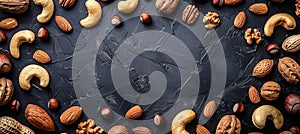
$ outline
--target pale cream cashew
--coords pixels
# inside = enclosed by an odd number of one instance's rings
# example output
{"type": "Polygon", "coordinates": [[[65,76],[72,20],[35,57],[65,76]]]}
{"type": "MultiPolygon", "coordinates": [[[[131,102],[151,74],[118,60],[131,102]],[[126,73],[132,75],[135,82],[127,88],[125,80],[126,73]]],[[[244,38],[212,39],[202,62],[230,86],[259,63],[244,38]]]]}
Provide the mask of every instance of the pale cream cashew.
{"type": "Polygon", "coordinates": [[[118,4],[118,9],[121,13],[125,13],[125,14],[133,12],[137,7],[139,3],[139,0],[121,0],[118,4]]]}
{"type": "Polygon", "coordinates": [[[295,29],[296,25],[296,22],[294,18],[290,15],[286,13],[279,13],[277,14],[276,14],[270,17],[265,24],[264,29],[264,34],[269,37],[272,36],[273,32],[274,32],[274,28],[281,25],[282,26],[287,30],[291,30],[295,29]]]}
{"type": "Polygon", "coordinates": [[[24,30],[20,31],[14,34],[10,42],[10,53],[14,58],[18,58],[20,57],[20,53],[19,46],[23,43],[32,43],[35,39],[35,35],[32,31],[28,30],[24,30]]]}
{"type": "Polygon", "coordinates": [[[89,28],[95,26],[100,21],[102,14],[102,9],[100,3],[99,3],[95,0],[87,0],[85,4],[86,7],[88,11],[88,16],[86,18],[81,20],[80,23],[82,27],[89,28]]]}
{"type": "Polygon", "coordinates": [[[30,83],[30,82],[33,77],[37,77],[40,81],[40,86],[43,87],[47,87],[49,83],[50,79],[50,77],[47,71],[47,70],[40,66],[38,65],[32,64],[23,68],[19,75],[19,83],[20,87],[24,90],[29,90],[31,86],[30,83]]]}
{"type": "Polygon", "coordinates": [[[172,134],[189,134],[189,132],[185,130],[185,126],[194,119],[196,115],[194,111],[190,110],[185,110],[183,111],[182,111],[175,116],[172,122],[172,134]]]}
{"type": "Polygon", "coordinates": [[[272,120],[274,124],[276,129],[281,129],[282,125],[283,127],[284,119],[282,113],[276,108],[270,105],[264,105],[259,107],[253,112],[252,117],[252,121],[255,126],[260,129],[262,129],[265,125],[267,119],[272,120]]]}
{"type": "Polygon", "coordinates": [[[38,22],[41,23],[46,23],[52,18],[54,11],[54,5],[53,0],[33,0],[36,5],[39,5],[43,7],[43,9],[41,13],[41,15],[40,13],[37,17],[38,22]]]}

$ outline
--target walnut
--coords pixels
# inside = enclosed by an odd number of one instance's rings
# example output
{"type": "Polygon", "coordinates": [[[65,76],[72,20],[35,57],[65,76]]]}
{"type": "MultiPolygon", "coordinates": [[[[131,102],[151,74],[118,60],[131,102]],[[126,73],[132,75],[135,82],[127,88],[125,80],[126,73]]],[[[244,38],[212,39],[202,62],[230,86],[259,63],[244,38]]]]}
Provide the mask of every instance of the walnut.
{"type": "Polygon", "coordinates": [[[86,120],[88,121],[82,122],[79,124],[78,125],[78,129],[76,129],[76,134],[101,134],[105,131],[99,126],[96,126],[94,120],[90,119],[86,120]]]}
{"type": "Polygon", "coordinates": [[[204,16],[203,21],[204,25],[205,23],[205,28],[209,29],[212,28],[218,27],[221,21],[219,15],[215,12],[209,12],[204,16]]]}
{"type": "Polygon", "coordinates": [[[295,12],[298,17],[300,17],[300,0],[296,0],[296,5],[295,3],[296,11],[295,12]]]}
{"type": "Polygon", "coordinates": [[[245,31],[244,39],[245,37],[246,42],[250,45],[254,44],[253,43],[253,40],[257,41],[256,42],[256,44],[261,44],[262,40],[262,36],[259,30],[257,29],[251,30],[253,29],[249,28],[245,31]]]}

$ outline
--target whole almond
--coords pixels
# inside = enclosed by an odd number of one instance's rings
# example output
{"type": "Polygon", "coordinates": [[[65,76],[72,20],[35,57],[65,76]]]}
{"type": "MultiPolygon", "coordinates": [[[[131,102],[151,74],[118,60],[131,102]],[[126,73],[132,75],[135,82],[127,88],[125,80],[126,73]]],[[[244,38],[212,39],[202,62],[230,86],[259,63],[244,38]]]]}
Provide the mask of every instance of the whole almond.
{"type": "Polygon", "coordinates": [[[253,86],[252,85],[249,89],[248,93],[250,101],[255,104],[259,103],[260,101],[260,95],[257,89],[253,86]]]}
{"type": "Polygon", "coordinates": [[[235,18],[234,22],[234,26],[237,28],[243,28],[243,27],[245,24],[246,20],[246,16],[245,12],[241,11],[242,12],[239,12],[235,18]]]}
{"type": "Polygon", "coordinates": [[[140,117],[142,115],[143,111],[141,107],[137,105],[133,107],[128,110],[125,116],[127,119],[136,119],[140,117]]]}
{"type": "Polygon", "coordinates": [[[266,14],[268,12],[268,8],[266,4],[264,3],[257,3],[255,4],[254,4],[249,7],[249,11],[255,14],[262,15],[266,14]]]}
{"type": "Polygon", "coordinates": [[[35,127],[42,130],[47,131],[55,131],[55,128],[53,120],[51,118],[44,109],[36,105],[32,104],[28,104],[25,110],[25,116],[28,122],[35,127]]]}
{"type": "Polygon", "coordinates": [[[69,125],[72,124],[78,120],[82,113],[82,108],[78,106],[73,106],[71,107],[66,110],[61,114],[60,119],[61,123],[65,125],[69,125]]]}
{"type": "Polygon", "coordinates": [[[243,0],[224,0],[224,5],[233,6],[237,5],[243,2],[243,0]]]}
{"type": "Polygon", "coordinates": [[[17,27],[18,25],[18,21],[14,18],[9,18],[2,20],[0,23],[0,28],[6,30],[11,30],[17,27]]]}
{"type": "Polygon", "coordinates": [[[209,130],[203,126],[201,125],[197,125],[196,129],[196,133],[199,134],[210,134],[209,130]]]}
{"type": "Polygon", "coordinates": [[[50,56],[44,51],[42,50],[36,50],[33,55],[33,59],[38,62],[41,63],[45,64],[46,63],[50,62],[51,60],[50,56]]]}
{"type": "Polygon", "coordinates": [[[204,116],[208,118],[212,117],[216,110],[216,105],[215,101],[209,101],[206,105],[203,112],[204,116]]]}
{"type": "Polygon", "coordinates": [[[252,76],[259,77],[259,78],[266,77],[272,70],[274,65],[274,61],[269,59],[264,59],[259,62],[257,64],[254,68],[252,74],[252,76]]]}
{"type": "Polygon", "coordinates": [[[61,16],[56,16],[55,19],[55,21],[57,25],[62,31],[67,33],[72,31],[72,26],[71,25],[67,19],[61,16]]]}

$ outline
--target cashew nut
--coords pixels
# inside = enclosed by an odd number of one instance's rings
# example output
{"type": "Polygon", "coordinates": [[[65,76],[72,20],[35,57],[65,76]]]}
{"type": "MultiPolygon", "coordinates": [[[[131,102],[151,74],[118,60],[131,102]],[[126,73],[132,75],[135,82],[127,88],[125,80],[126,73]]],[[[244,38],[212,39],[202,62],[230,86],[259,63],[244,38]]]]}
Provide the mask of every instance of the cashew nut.
{"type": "Polygon", "coordinates": [[[296,22],[294,18],[290,15],[286,13],[280,13],[276,14],[270,17],[265,24],[264,29],[264,34],[269,37],[272,36],[273,32],[274,32],[274,28],[281,25],[282,26],[286,29],[288,30],[292,30],[295,29],[296,25],[296,22]]]}
{"type": "Polygon", "coordinates": [[[100,4],[95,0],[87,0],[85,4],[86,7],[88,11],[88,16],[84,19],[81,20],[80,23],[82,27],[89,28],[95,26],[100,21],[102,13],[102,9],[100,4]]]}
{"type": "Polygon", "coordinates": [[[272,120],[274,124],[276,129],[281,129],[282,125],[283,127],[284,119],[282,113],[276,108],[270,105],[264,105],[259,107],[253,112],[252,117],[252,121],[255,126],[260,129],[262,129],[265,125],[267,119],[272,120]]]}
{"type": "Polygon", "coordinates": [[[12,57],[17,58],[21,57],[20,56],[20,52],[19,47],[22,43],[32,43],[35,39],[35,35],[32,31],[28,30],[24,30],[20,31],[14,34],[10,42],[10,52],[12,56],[12,57]]]}
{"type": "Polygon", "coordinates": [[[47,87],[49,83],[50,79],[50,77],[47,71],[47,70],[42,67],[38,65],[31,64],[22,69],[22,70],[19,75],[19,83],[20,87],[24,90],[29,90],[31,86],[30,83],[30,82],[33,77],[37,77],[40,81],[40,86],[43,87],[47,87]]]}
{"type": "Polygon", "coordinates": [[[39,23],[47,23],[51,18],[54,12],[54,5],[53,0],[33,0],[36,5],[41,5],[43,8],[42,13],[37,16],[37,19],[39,23]]]}
{"type": "Polygon", "coordinates": [[[192,121],[195,117],[196,115],[194,111],[190,110],[185,110],[183,111],[182,111],[175,116],[172,122],[172,134],[188,134],[190,133],[185,130],[185,125],[192,121]]]}
{"type": "Polygon", "coordinates": [[[139,0],[121,0],[118,4],[118,9],[120,12],[125,14],[133,12],[137,7],[139,3],[139,0]]]}

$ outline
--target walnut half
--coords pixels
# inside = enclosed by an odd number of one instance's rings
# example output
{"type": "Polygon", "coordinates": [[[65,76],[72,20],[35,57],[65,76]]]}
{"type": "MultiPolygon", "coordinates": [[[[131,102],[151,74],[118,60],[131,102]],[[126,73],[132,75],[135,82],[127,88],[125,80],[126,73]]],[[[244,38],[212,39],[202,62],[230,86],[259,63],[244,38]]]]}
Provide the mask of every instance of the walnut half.
{"type": "Polygon", "coordinates": [[[219,15],[215,12],[209,12],[204,16],[203,21],[204,25],[205,23],[205,28],[210,29],[210,28],[214,28],[219,26],[221,21],[219,15]]]}
{"type": "Polygon", "coordinates": [[[259,30],[257,29],[251,30],[253,29],[249,28],[245,31],[244,39],[245,37],[246,42],[250,45],[254,44],[253,43],[253,40],[257,41],[256,42],[256,44],[261,44],[262,40],[262,36],[259,30]]]}
{"type": "Polygon", "coordinates": [[[296,9],[295,12],[298,17],[300,17],[300,0],[295,0],[296,4],[295,5],[296,9]]]}
{"type": "Polygon", "coordinates": [[[90,119],[86,120],[88,121],[82,122],[79,124],[78,125],[78,129],[76,129],[76,134],[101,134],[105,131],[99,126],[96,126],[95,122],[93,121],[95,120],[90,119]]]}

